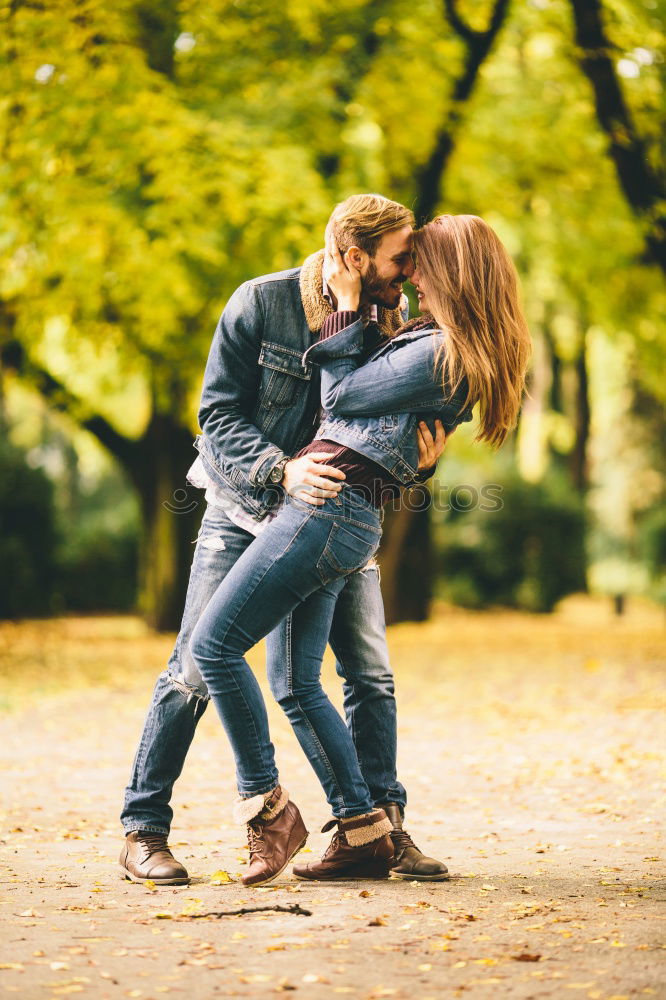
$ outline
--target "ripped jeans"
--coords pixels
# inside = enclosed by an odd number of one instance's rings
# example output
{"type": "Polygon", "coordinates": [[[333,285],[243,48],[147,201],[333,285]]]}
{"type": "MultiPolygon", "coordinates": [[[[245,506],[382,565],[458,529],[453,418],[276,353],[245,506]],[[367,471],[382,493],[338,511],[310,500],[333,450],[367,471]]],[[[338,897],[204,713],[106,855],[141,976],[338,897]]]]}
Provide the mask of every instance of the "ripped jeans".
{"type": "MultiPolygon", "coordinates": [[[[204,515],[194,555],[180,632],[166,670],[158,678],[139,743],[121,817],[125,832],[141,829],[169,833],[173,814],[170,804],[173,787],[182,770],[198,722],[209,701],[208,691],[189,651],[189,641],[195,625],[228,572],[255,537],[230,521],[222,509],[209,505],[204,515]]],[[[336,603],[329,639],[336,658],[336,669],[343,682],[345,719],[355,745],[359,764],[374,803],[398,802],[404,808],[406,793],[396,776],[396,712],[393,678],[388,659],[383,608],[376,565],[349,575],[336,603]]],[[[283,622],[268,638],[270,661],[291,655],[286,645],[292,639],[287,622],[283,622]]]]}

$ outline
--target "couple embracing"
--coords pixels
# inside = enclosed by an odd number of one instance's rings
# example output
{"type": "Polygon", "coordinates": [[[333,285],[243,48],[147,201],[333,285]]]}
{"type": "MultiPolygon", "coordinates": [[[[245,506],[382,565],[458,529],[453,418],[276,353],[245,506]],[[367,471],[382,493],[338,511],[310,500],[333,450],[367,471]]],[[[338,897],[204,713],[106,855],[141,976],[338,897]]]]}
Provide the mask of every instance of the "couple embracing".
{"type": "Polygon", "coordinates": [[[403,827],[406,793],[396,774],[396,709],[375,554],[380,543],[383,505],[413,483],[428,478],[449,434],[479,406],[479,439],[499,446],[517,421],[529,351],[529,335],[519,303],[515,268],[495,232],[477,216],[440,216],[416,232],[411,211],[379,195],[357,195],[335,207],[327,228],[325,247],[297,268],[248,281],[232,295],[217,326],[206,367],[199,417],[198,455],[187,478],[204,490],[207,504],[194,554],[181,629],[166,670],[158,678],[121,812],[126,838],[120,860],[122,874],[136,882],[187,884],[189,875],[166,846],[173,813],[169,801],[203,711],[212,699],[234,753],[238,794],[233,809],[235,821],[246,826],[251,859],[243,883],[259,886],[279,876],[306,842],[307,831],[297,806],[280,781],[263,696],[244,654],[265,636],[268,680],[322,786],[333,817],[323,829],[337,828],[321,861],[293,866],[298,878],[317,880],[400,877],[411,880],[447,879],[446,865],[421,853],[403,827]],[[320,686],[321,659],[330,642],[343,685],[345,722],[320,686]],[[409,279],[416,288],[421,316],[408,322],[402,286],[409,279]]]}

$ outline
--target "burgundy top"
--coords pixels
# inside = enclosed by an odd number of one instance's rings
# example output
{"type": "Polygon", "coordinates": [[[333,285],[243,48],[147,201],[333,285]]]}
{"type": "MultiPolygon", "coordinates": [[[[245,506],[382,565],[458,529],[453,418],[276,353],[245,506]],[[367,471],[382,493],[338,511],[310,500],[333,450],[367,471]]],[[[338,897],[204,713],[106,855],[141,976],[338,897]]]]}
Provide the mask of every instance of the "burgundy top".
{"type": "MultiPolygon", "coordinates": [[[[314,452],[325,452],[331,456],[327,463],[344,472],[346,476],[345,485],[357,492],[368,502],[378,508],[400,495],[400,483],[386,469],[355,450],[324,439],[315,439],[297,453],[296,458],[314,452]]],[[[356,321],[360,315],[356,312],[350,311],[334,312],[327,318],[321,330],[320,340],[326,339],[356,321]]],[[[364,330],[364,354],[368,355],[386,340],[375,324],[370,323],[364,330]]]]}

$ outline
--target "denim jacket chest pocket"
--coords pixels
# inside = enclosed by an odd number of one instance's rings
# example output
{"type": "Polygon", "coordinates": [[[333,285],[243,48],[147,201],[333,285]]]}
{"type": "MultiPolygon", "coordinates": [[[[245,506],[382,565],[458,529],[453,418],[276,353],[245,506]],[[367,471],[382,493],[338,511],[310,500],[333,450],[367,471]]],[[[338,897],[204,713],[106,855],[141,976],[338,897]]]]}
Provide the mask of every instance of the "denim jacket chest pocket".
{"type": "Polygon", "coordinates": [[[258,363],[261,371],[260,392],[260,405],[267,410],[286,407],[292,404],[298,391],[304,389],[312,377],[312,364],[302,366],[302,351],[289,348],[282,345],[268,342],[262,342],[258,363]]]}

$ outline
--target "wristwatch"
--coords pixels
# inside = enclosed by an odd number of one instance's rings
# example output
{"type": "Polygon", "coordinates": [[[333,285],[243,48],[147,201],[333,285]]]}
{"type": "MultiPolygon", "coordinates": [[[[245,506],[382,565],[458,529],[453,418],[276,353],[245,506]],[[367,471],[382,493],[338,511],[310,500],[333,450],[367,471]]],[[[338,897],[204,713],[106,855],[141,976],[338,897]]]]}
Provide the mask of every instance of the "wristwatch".
{"type": "Polygon", "coordinates": [[[267,478],[268,482],[276,485],[281,483],[284,476],[284,469],[290,458],[285,457],[278,462],[272,469],[267,478]]]}

